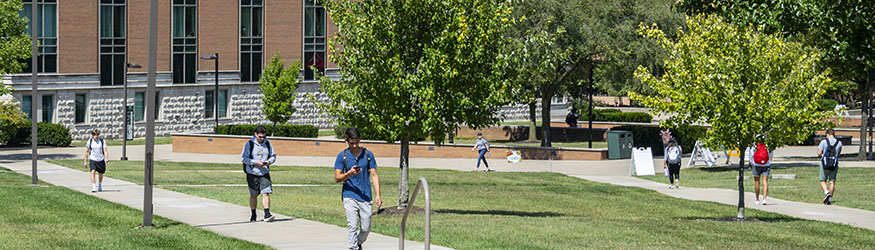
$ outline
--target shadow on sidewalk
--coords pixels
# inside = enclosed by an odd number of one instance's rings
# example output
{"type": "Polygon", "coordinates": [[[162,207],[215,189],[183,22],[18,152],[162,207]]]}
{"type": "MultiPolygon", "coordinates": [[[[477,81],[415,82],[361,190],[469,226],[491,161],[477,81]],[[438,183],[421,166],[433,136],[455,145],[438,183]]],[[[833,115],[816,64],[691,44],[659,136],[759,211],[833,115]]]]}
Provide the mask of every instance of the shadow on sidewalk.
{"type": "MultiPolygon", "coordinates": [[[[247,221],[230,222],[226,223],[217,223],[211,224],[197,225],[193,225],[193,227],[197,227],[202,228],[218,226],[234,225],[252,223],[266,223],[260,220],[253,222],[247,220],[247,221]]],[[[294,218],[285,218],[281,219],[276,219],[269,223],[274,223],[286,221],[292,221],[296,219],[294,218]]]]}
{"type": "MultiPolygon", "coordinates": [[[[0,163],[12,163],[12,161],[28,160],[32,159],[31,154],[27,153],[28,154],[18,154],[4,155],[0,161],[0,163]]],[[[81,157],[81,155],[67,154],[38,154],[38,160],[64,159],[69,159],[74,158],[78,156],[81,157]]]]}
{"type": "Polygon", "coordinates": [[[553,217],[566,216],[563,214],[556,213],[550,212],[525,212],[517,211],[495,210],[482,211],[472,210],[463,210],[445,209],[440,210],[435,210],[435,212],[440,213],[458,214],[469,215],[500,215],[509,216],[532,217],[553,217]]]}

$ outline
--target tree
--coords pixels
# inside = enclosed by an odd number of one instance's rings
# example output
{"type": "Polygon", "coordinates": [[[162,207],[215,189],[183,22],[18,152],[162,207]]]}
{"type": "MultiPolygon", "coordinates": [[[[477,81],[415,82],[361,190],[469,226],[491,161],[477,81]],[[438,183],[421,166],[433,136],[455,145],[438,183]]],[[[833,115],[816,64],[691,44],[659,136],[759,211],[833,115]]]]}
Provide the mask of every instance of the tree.
{"type": "MultiPolygon", "coordinates": [[[[654,89],[656,95],[643,95],[630,92],[630,97],[653,109],[654,113],[677,114],[661,124],[670,127],[700,123],[711,124],[711,129],[705,134],[705,145],[744,149],[754,143],[763,143],[772,149],[806,139],[814,130],[830,125],[828,119],[832,111],[817,111],[817,101],[832,84],[821,58],[821,52],[804,47],[800,43],[784,41],[779,35],[766,35],[753,26],[740,27],[724,22],[721,17],[699,15],[687,21],[688,31],[679,33],[677,40],[667,39],[665,33],[656,27],[642,25],[639,32],[645,36],[655,40],[670,52],[665,64],[666,73],[660,78],[652,76],[645,67],[639,67],[635,73],[635,77],[654,89]]],[[[738,217],[744,218],[743,177],[744,160],[739,165],[739,192],[738,217]]],[[[743,149],[740,158],[745,158],[743,149]]]]}
{"type": "MultiPolygon", "coordinates": [[[[20,62],[19,60],[30,58],[31,54],[31,40],[27,33],[27,19],[20,17],[18,13],[23,7],[21,0],[5,0],[0,2],[0,75],[11,73],[20,73],[25,64],[20,62]]],[[[11,91],[0,82],[0,96],[8,93],[11,91]]]]}
{"type": "Polygon", "coordinates": [[[19,129],[30,124],[29,120],[24,112],[21,111],[18,104],[15,100],[10,101],[0,101],[0,143],[9,143],[13,141],[13,137],[18,133],[19,129]]]}
{"type": "Polygon", "coordinates": [[[300,61],[296,61],[286,68],[284,63],[280,57],[278,52],[271,59],[270,63],[263,71],[260,81],[260,90],[263,94],[262,99],[263,105],[262,109],[268,120],[274,123],[274,131],[277,123],[284,123],[288,121],[296,110],[292,105],[295,98],[294,94],[300,83],[297,79],[299,75],[301,65],[300,61]]]}
{"type": "Polygon", "coordinates": [[[408,206],[408,170],[409,142],[413,135],[426,135],[439,145],[460,125],[464,124],[475,129],[499,123],[498,110],[507,103],[505,95],[507,86],[503,76],[508,58],[501,52],[505,45],[504,33],[514,21],[511,16],[513,8],[510,0],[469,1],[465,0],[371,0],[359,1],[338,0],[324,2],[331,18],[340,31],[329,43],[330,58],[340,66],[340,79],[335,81],[321,77],[321,90],[328,96],[329,102],[319,104],[320,108],[336,118],[344,125],[354,126],[388,141],[399,139],[401,146],[398,209],[408,206]]]}

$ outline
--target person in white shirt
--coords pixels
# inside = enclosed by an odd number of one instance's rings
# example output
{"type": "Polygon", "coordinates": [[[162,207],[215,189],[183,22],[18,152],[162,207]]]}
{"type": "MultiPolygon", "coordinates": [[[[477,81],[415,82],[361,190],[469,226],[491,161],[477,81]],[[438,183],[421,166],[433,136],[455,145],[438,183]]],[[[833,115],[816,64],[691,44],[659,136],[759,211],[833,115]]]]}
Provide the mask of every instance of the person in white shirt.
{"type": "Polygon", "coordinates": [[[86,168],[90,168],[92,187],[92,193],[102,191],[102,182],[106,169],[106,163],[109,161],[108,152],[105,141],[99,137],[100,132],[96,129],[91,132],[92,137],[86,144],[86,153],[84,159],[84,165],[86,168]],[[99,179],[95,180],[95,173],[99,174],[99,179]]]}

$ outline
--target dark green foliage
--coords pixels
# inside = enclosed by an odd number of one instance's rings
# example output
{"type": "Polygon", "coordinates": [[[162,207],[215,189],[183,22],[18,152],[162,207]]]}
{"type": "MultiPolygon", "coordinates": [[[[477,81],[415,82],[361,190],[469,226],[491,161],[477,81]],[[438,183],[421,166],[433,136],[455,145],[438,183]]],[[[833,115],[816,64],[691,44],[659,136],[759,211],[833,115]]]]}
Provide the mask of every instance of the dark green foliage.
{"type": "Polygon", "coordinates": [[[833,110],[838,103],[838,101],[831,99],[820,99],[816,102],[818,102],[818,110],[820,111],[829,110],[833,110]]]}
{"type": "MultiPolygon", "coordinates": [[[[274,131],[274,126],[269,125],[265,125],[268,135],[279,137],[289,137],[310,138],[314,138],[318,137],[318,128],[312,125],[297,125],[285,124],[283,125],[277,125],[274,131]]],[[[219,134],[238,135],[254,135],[254,130],[259,125],[221,125],[218,129],[219,134]]]]}
{"type": "MultiPolygon", "coordinates": [[[[633,143],[635,147],[651,147],[652,155],[663,155],[663,148],[659,132],[662,128],[653,126],[621,126],[610,129],[613,130],[623,130],[632,132],[633,136],[633,143]]],[[[684,153],[689,153],[694,147],[696,140],[703,139],[708,128],[701,126],[682,126],[676,129],[670,129],[672,136],[676,138],[683,149],[684,153]]]]}
{"type": "MultiPolygon", "coordinates": [[[[618,109],[593,109],[592,112],[593,117],[593,121],[621,122],[627,122],[650,123],[653,119],[651,115],[647,113],[641,112],[623,112],[618,109]]],[[[579,110],[579,121],[588,121],[589,110],[586,106],[584,109],[579,110]]]]}
{"type": "MultiPolygon", "coordinates": [[[[69,129],[59,124],[40,122],[38,126],[37,140],[39,145],[48,145],[61,147],[65,147],[70,145],[72,141],[72,138],[70,134],[69,129]]],[[[13,145],[30,144],[31,128],[31,122],[29,119],[25,126],[19,127],[16,134],[11,138],[8,144],[13,145]]]]}
{"type": "MultiPolygon", "coordinates": [[[[401,138],[391,138],[391,136],[385,133],[381,134],[372,129],[366,128],[359,128],[359,131],[363,140],[389,141],[399,141],[401,138]]],[[[342,125],[338,125],[333,128],[337,139],[344,139],[346,131],[351,126],[342,125]]],[[[412,141],[426,141],[426,137],[423,133],[417,134],[414,133],[409,140],[412,141]]]]}

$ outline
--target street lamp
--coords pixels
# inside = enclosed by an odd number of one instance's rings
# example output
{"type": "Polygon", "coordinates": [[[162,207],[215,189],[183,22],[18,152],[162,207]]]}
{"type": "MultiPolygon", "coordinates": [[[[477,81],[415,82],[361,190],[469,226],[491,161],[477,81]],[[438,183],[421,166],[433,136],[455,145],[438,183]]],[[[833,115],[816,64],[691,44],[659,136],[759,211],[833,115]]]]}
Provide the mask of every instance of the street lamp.
{"type": "Polygon", "coordinates": [[[127,63],[124,72],[124,86],[123,113],[123,124],[124,122],[123,128],[124,128],[122,136],[123,136],[123,148],[121,160],[125,161],[129,159],[126,156],[126,144],[128,137],[127,138],[129,128],[128,125],[128,119],[130,118],[128,115],[128,97],[127,93],[128,71],[129,68],[142,68],[142,66],[138,64],[134,63],[127,63]]]}
{"type": "Polygon", "coordinates": [[[213,96],[214,110],[215,126],[214,133],[218,135],[218,128],[219,124],[218,119],[218,97],[219,93],[218,86],[218,79],[219,53],[214,53],[216,54],[211,54],[201,55],[199,59],[208,60],[215,60],[215,90],[213,96]]]}

